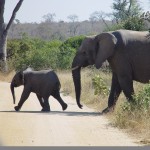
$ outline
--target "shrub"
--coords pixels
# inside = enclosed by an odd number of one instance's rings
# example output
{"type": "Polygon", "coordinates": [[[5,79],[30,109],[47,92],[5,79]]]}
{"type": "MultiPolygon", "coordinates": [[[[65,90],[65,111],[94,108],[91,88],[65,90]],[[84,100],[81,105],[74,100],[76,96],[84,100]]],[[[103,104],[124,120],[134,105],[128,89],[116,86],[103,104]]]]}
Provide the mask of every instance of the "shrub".
{"type": "Polygon", "coordinates": [[[138,110],[138,111],[146,113],[149,109],[150,107],[150,84],[146,84],[148,85],[145,85],[143,89],[136,95],[133,96],[134,101],[133,103],[129,103],[127,102],[122,106],[122,110],[125,111],[134,111],[138,110]]]}
{"type": "MultiPolygon", "coordinates": [[[[145,30],[145,27],[144,20],[140,19],[142,18],[136,17],[131,17],[125,20],[120,22],[120,23],[113,25],[109,28],[109,31],[113,31],[121,29],[124,29],[137,31],[141,31],[145,30]]],[[[108,31],[108,29],[104,30],[107,31],[108,31]]]]}
{"type": "Polygon", "coordinates": [[[142,90],[138,92],[138,94],[133,96],[134,101],[129,103],[130,102],[126,102],[121,105],[120,110],[117,111],[115,120],[115,124],[120,127],[123,128],[136,128],[138,131],[138,128],[141,128],[141,126],[146,126],[147,123],[148,125],[150,121],[149,117],[150,113],[150,84],[146,84],[142,90]]]}
{"type": "Polygon", "coordinates": [[[71,64],[77,50],[81,44],[82,40],[86,37],[82,36],[75,36],[77,37],[72,37],[67,40],[63,43],[62,44],[59,48],[60,50],[58,54],[59,64],[59,68],[64,69],[69,69],[71,66],[71,64]]]}
{"type": "Polygon", "coordinates": [[[95,75],[92,79],[92,83],[94,87],[94,94],[96,95],[100,95],[107,96],[109,92],[109,91],[104,81],[100,76],[101,75],[95,75]]]}
{"type": "Polygon", "coordinates": [[[49,41],[45,41],[38,39],[31,39],[26,36],[21,39],[15,40],[9,40],[8,43],[8,55],[13,65],[15,70],[18,70],[27,68],[28,66],[32,67],[37,70],[50,68],[57,69],[66,69],[70,68],[73,58],[84,37],[83,36],[75,37],[70,38],[64,42],[57,40],[49,41]]]}
{"type": "Polygon", "coordinates": [[[123,24],[123,28],[129,30],[141,31],[144,30],[144,23],[143,19],[141,19],[137,17],[131,17],[127,19],[123,24]]]}

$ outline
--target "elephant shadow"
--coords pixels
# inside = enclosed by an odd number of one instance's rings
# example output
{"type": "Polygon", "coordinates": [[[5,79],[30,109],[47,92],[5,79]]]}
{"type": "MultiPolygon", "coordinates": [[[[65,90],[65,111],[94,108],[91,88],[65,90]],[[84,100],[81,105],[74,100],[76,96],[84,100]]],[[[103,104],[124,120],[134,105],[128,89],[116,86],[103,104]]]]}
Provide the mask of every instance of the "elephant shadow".
{"type": "Polygon", "coordinates": [[[63,115],[68,116],[99,116],[103,114],[99,112],[82,112],[68,111],[63,112],[61,111],[51,111],[51,113],[49,114],[55,115],[59,115],[57,114],[61,115],[65,116],[63,115]]]}
{"type": "Polygon", "coordinates": [[[0,113],[21,113],[36,114],[50,115],[54,115],[69,116],[74,116],[72,117],[80,116],[84,116],[82,117],[87,116],[94,116],[92,117],[96,116],[99,116],[103,114],[100,112],[82,112],[68,111],[52,111],[48,112],[34,111],[21,111],[17,112],[12,110],[13,111],[0,111],[0,113]]]}

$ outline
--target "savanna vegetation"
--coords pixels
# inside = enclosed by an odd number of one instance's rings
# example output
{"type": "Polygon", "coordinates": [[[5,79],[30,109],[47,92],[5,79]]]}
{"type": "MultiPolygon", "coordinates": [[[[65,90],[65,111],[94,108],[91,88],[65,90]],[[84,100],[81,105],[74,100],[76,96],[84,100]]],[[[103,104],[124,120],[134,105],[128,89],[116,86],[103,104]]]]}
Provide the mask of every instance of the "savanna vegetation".
{"type": "MultiPolygon", "coordinates": [[[[44,22],[38,23],[20,23],[19,20],[15,20],[11,27],[8,35],[7,50],[7,59],[9,68],[9,72],[6,74],[0,73],[0,80],[6,81],[10,81],[15,71],[21,70],[26,68],[29,66],[35,69],[35,70],[48,69],[50,68],[56,71],[60,79],[62,86],[62,90],[63,94],[68,95],[74,96],[74,88],[72,80],[71,71],[71,64],[77,50],[85,36],[89,35],[98,34],[103,31],[107,31],[121,29],[137,30],[138,31],[145,30],[149,30],[150,26],[149,20],[145,16],[141,18],[142,12],[143,14],[141,7],[137,1],[135,0],[130,1],[126,0],[122,1],[118,0],[114,0],[113,6],[114,12],[108,15],[101,12],[97,12],[93,13],[87,21],[79,22],[76,19],[68,23],[63,21],[55,22],[53,17],[50,19],[48,15],[43,18],[45,18],[44,22]],[[104,18],[109,15],[112,18],[109,21],[104,18]]],[[[150,143],[149,138],[150,140],[150,84],[145,85],[135,82],[134,84],[136,95],[133,95],[135,101],[134,105],[127,102],[123,94],[119,98],[117,105],[113,113],[106,115],[110,118],[112,125],[125,129],[131,133],[134,133],[138,138],[142,139],[142,143],[150,143]]],[[[82,69],[82,89],[81,102],[88,106],[100,111],[107,106],[108,96],[110,88],[111,80],[111,72],[110,68],[104,68],[97,70],[93,67],[89,67],[91,68],[82,69]]]]}

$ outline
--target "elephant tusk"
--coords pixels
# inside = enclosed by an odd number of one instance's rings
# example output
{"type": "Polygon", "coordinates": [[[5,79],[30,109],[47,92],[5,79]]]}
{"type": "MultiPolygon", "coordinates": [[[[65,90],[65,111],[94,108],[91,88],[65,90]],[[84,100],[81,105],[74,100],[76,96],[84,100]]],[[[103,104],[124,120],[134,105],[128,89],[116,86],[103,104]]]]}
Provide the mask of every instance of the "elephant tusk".
{"type": "Polygon", "coordinates": [[[72,71],[78,69],[80,67],[78,66],[75,67],[71,69],[72,71]]]}

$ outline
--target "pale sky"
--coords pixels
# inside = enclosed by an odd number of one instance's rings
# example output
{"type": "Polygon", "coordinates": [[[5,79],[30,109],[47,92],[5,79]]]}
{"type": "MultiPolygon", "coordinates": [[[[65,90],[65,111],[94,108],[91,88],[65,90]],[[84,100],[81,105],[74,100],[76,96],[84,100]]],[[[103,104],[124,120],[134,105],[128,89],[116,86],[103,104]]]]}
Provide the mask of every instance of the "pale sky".
{"type": "MultiPolygon", "coordinates": [[[[67,17],[74,14],[78,16],[79,21],[81,21],[88,20],[90,15],[91,14],[96,11],[102,11],[108,13],[112,12],[112,6],[113,0],[24,0],[20,9],[17,13],[16,19],[19,19],[21,23],[30,22],[40,22],[44,19],[42,17],[47,14],[50,13],[55,13],[57,17],[53,18],[57,21],[63,20],[64,21],[69,21],[67,17]]],[[[9,22],[7,21],[9,20],[13,10],[18,1],[19,0],[6,0],[5,9],[5,22],[9,22]]],[[[140,3],[144,10],[142,11],[148,11],[150,7],[150,0],[140,0],[140,3]]]]}

